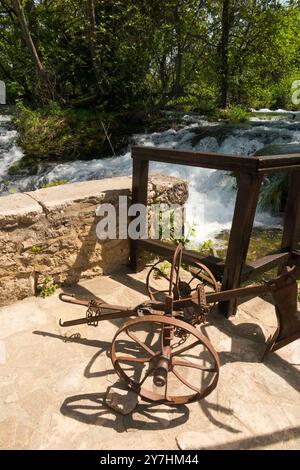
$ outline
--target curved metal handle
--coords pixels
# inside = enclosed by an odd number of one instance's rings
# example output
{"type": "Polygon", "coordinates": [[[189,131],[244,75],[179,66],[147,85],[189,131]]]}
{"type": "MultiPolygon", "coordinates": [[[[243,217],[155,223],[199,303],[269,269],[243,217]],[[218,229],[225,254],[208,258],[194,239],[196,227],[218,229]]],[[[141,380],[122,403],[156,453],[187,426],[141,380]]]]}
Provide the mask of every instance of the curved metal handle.
{"type": "Polygon", "coordinates": [[[77,298],[75,294],[64,293],[60,293],[59,295],[59,299],[64,302],[79,305],[88,306],[90,301],[86,299],[83,299],[77,298]]]}
{"type": "Polygon", "coordinates": [[[179,278],[181,262],[182,260],[183,244],[179,243],[176,249],[174,254],[173,259],[170,276],[169,293],[169,295],[172,295],[174,287],[174,285],[176,289],[176,293],[175,297],[178,297],[179,289],[179,284],[180,278],[179,278]],[[173,282],[174,276],[176,273],[176,277],[175,282],[173,282]]]}

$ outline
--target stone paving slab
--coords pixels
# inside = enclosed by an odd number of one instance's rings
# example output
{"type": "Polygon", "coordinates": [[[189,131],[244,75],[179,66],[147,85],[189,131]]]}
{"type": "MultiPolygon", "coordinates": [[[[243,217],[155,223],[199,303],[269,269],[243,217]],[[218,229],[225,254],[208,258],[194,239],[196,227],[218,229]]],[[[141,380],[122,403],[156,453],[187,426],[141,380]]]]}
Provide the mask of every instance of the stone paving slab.
{"type": "MultiPolygon", "coordinates": [[[[264,363],[260,362],[266,340],[275,329],[276,323],[274,308],[268,299],[253,299],[241,305],[237,316],[229,321],[215,312],[211,314],[210,322],[202,327],[219,353],[222,364],[218,388],[205,399],[197,403],[175,407],[151,404],[141,401],[132,413],[124,416],[109,408],[105,401],[107,388],[118,382],[108,355],[112,337],[124,320],[102,322],[98,328],[80,326],[64,329],[57,324],[60,317],[65,320],[85,315],[85,308],[60,302],[57,294],[46,299],[30,298],[0,309],[0,449],[222,449],[300,449],[300,359],[299,340],[268,356],[264,363]]],[[[133,306],[147,299],[144,282],[145,272],[134,275],[124,273],[110,277],[105,276],[82,282],[72,290],[83,295],[96,295],[108,302],[133,306]]]]}
{"type": "Polygon", "coordinates": [[[2,216],[5,222],[5,218],[14,217],[20,214],[24,216],[35,216],[42,213],[42,209],[40,205],[28,195],[23,193],[20,193],[2,197],[0,201],[0,208],[1,218],[2,216]]]}

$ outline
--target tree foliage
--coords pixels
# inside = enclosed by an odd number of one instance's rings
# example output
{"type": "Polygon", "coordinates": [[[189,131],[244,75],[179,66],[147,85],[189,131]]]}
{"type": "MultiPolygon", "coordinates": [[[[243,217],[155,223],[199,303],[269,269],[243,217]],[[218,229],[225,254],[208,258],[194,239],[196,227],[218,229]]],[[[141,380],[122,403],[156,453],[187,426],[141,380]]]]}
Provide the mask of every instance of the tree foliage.
{"type": "Polygon", "coordinates": [[[299,78],[300,52],[300,0],[281,1],[274,0],[133,0],[0,0],[0,78],[6,81],[10,102],[20,98],[29,103],[39,106],[55,100],[66,106],[82,106],[95,103],[106,111],[146,111],[159,109],[169,103],[186,102],[199,109],[232,104],[241,104],[247,106],[287,106],[291,104],[291,83],[299,78]]]}

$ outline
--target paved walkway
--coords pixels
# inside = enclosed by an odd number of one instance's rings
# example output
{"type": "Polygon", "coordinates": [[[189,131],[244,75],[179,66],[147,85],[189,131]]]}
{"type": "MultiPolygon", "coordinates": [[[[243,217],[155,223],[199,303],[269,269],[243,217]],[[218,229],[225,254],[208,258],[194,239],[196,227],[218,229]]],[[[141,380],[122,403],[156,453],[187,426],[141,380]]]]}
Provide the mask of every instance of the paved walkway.
{"type": "MultiPolygon", "coordinates": [[[[229,321],[215,313],[211,315],[211,322],[205,328],[221,359],[222,366],[218,388],[202,402],[176,408],[140,402],[134,412],[126,416],[116,413],[105,404],[106,388],[118,381],[107,355],[114,332],[124,321],[103,322],[98,328],[81,326],[64,329],[58,326],[58,318],[68,319],[84,315],[84,308],[61,303],[56,295],[46,299],[30,298],[0,309],[0,449],[136,449],[261,449],[300,449],[300,357],[299,340],[274,354],[270,354],[264,363],[259,362],[266,340],[276,326],[274,308],[267,300],[253,299],[240,306],[238,316],[229,321]]],[[[112,277],[103,277],[83,282],[75,290],[83,294],[94,294],[109,302],[134,306],[145,299],[144,272],[136,275],[125,274],[112,277]]]]}

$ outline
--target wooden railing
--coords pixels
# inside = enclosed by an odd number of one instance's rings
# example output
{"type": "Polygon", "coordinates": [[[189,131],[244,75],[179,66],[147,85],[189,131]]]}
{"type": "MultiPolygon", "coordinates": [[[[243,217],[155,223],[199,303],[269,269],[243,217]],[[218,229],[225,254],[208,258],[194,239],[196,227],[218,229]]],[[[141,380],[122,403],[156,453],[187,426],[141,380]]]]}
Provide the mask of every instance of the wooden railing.
{"type": "MultiPolygon", "coordinates": [[[[132,150],[133,166],[132,195],[132,203],[138,203],[147,204],[147,197],[149,161],[200,167],[229,171],[233,171],[238,174],[238,186],[234,212],[225,262],[212,256],[207,257],[186,249],[183,257],[187,260],[195,257],[206,264],[222,282],[222,291],[239,287],[242,281],[256,276],[275,267],[294,263],[294,252],[300,241],[300,154],[257,156],[250,157],[165,149],[135,146],[132,150]],[[281,247],[277,252],[269,253],[253,262],[246,264],[246,261],[263,175],[271,172],[289,172],[289,189],[285,212],[283,233],[281,247]]],[[[133,270],[138,270],[138,248],[162,254],[167,252],[171,255],[174,249],[172,245],[152,240],[131,240],[130,264],[133,270]]],[[[222,302],[219,306],[220,310],[227,316],[236,312],[236,300],[222,302]]]]}

